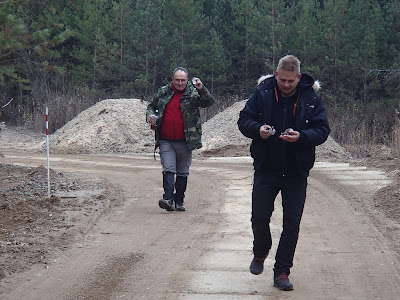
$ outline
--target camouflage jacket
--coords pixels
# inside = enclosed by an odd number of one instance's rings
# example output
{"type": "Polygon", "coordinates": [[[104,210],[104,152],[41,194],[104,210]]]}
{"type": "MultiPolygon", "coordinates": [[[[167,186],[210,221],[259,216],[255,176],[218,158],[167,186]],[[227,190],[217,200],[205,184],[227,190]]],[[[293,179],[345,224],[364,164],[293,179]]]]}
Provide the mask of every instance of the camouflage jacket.
{"type": "MultiPolygon", "coordinates": [[[[202,90],[198,90],[188,83],[180,102],[184,124],[185,139],[188,146],[189,150],[197,149],[202,147],[201,137],[202,133],[202,130],[199,107],[204,108],[212,105],[215,101],[214,97],[211,94],[204,86],[202,90]]],[[[159,118],[156,133],[156,147],[157,147],[160,130],[160,123],[161,125],[165,107],[172,97],[173,96],[172,83],[160,88],[149,101],[146,113],[146,121],[148,116],[153,114],[157,111],[159,118]]]]}

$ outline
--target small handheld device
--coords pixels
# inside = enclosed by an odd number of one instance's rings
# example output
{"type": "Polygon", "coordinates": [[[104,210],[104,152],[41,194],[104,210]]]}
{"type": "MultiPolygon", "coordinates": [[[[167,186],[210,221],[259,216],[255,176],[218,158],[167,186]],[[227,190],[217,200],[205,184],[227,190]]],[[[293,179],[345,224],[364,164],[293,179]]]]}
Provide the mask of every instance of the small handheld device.
{"type": "Polygon", "coordinates": [[[268,129],[268,131],[270,135],[274,135],[276,133],[276,129],[272,126],[272,127],[268,129]]]}
{"type": "Polygon", "coordinates": [[[289,135],[289,131],[294,129],[290,128],[287,128],[284,132],[281,133],[281,135],[289,135]]]}

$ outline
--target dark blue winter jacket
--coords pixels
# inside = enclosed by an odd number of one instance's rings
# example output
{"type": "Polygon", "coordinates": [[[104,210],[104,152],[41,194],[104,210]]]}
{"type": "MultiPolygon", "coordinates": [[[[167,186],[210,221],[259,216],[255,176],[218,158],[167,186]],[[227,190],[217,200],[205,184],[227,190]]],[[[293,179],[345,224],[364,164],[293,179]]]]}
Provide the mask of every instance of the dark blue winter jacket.
{"type": "Polygon", "coordinates": [[[261,126],[265,124],[273,126],[280,129],[287,128],[286,114],[281,116],[280,107],[275,103],[278,103],[280,96],[277,83],[274,76],[264,76],[253,94],[246,104],[244,108],[240,113],[238,123],[239,129],[243,135],[252,139],[250,149],[251,155],[254,160],[253,164],[255,170],[270,172],[277,174],[285,175],[288,170],[290,175],[297,175],[307,177],[315,161],[315,147],[325,142],[328,137],[330,130],[325,109],[321,97],[316,92],[319,88],[319,82],[314,80],[310,75],[303,73],[296,90],[296,95],[297,103],[294,107],[292,120],[290,122],[290,127],[301,133],[298,141],[294,143],[284,142],[278,138],[280,131],[267,139],[261,139],[259,131],[261,126]],[[276,169],[278,165],[275,160],[283,162],[281,170],[276,169]],[[282,143],[281,148],[272,143],[282,143]]]}

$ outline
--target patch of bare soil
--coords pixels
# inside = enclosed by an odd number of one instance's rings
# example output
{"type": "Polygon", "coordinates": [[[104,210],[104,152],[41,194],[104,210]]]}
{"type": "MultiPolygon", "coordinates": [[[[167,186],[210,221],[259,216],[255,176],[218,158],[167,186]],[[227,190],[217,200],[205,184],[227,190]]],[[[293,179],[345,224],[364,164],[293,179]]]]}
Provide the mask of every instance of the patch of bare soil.
{"type": "MultiPolygon", "coordinates": [[[[377,226],[384,235],[395,243],[399,243],[400,221],[400,208],[399,204],[400,194],[400,160],[392,152],[390,148],[384,145],[372,145],[347,145],[343,146],[351,153],[352,157],[350,161],[353,165],[360,165],[379,170],[385,173],[385,175],[391,179],[391,183],[378,191],[367,205],[368,205],[371,212],[377,212],[371,214],[371,217],[377,225],[377,226]]],[[[400,257],[400,253],[398,250],[398,254],[400,257]]]]}
{"type": "Polygon", "coordinates": [[[379,190],[374,199],[374,206],[382,210],[386,216],[396,221],[400,221],[400,207],[397,202],[400,198],[400,160],[392,154],[391,148],[383,145],[375,145],[353,146],[346,145],[345,147],[352,155],[354,164],[362,165],[366,165],[372,168],[378,169],[384,172],[392,180],[391,184],[379,190]]]}
{"type": "Polygon", "coordinates": [[[47,199],[47,169],[43,166],[36,168],[30,168],[0,163],[0,280],[13,274],[24,270],[34,264],[41,263],[45,269],[52,255],[67,248],[69,244],[77,240],[89,230],[99,216],[111,206],[117,203],[116,196],[118,194],[114,187],[109,184],[104,180],[86,178],[60,173],[50,170],[52,197],[47,199]]]}

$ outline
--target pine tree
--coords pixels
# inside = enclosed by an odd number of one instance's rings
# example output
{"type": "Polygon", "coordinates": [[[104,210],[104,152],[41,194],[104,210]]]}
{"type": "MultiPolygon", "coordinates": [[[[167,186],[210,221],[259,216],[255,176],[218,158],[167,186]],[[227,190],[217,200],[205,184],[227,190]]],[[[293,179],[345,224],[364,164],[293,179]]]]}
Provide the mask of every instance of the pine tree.
{"type": "Polygon", "coordinates": [[[120,42],[118,36],[114,34],[119,31],[118,14],[118,5],[117,1],[100,0],[96,1],[79,1],[71,8],[70,15],[71,26],[74,32],[75,42],[70,45],[71,49],[70,54],[71,59],[69,67],[72,80],[76,86],[79,84],[94,89],[103,89],[114,85],[114,76],[119,73],[119,56],[120,42]]]}
{"type": "MultiPolygon", "coordinates": [[[[323,50],[321,52],[321,57],[323,60],[321,63],[321,79],[324,84],[324,92],[332,95],[332,106],[338,106],[340,100],[345,102],[345,96],[341,94],[342,89],[341,85],[343,68],[347,68],[343,54],[345,27],[346,29],[346,13],[349,5],[348,0],[328,0],[324,2],[324,8],[320,13],[319,17],[321,20],[321,37],[323,37],[325,41],[323,50]]],[[[329,102],[331,98],[329,96],[326,100],[329,102]]]]}
{"type": "MultiPolygon", "coordinates": [[[[232,59],[235,46],[231,39],[233,27],[233,11],[231,5],[231,0],[214,0],[214,6],[211,10],[210,21],[210,25],[215,31],[217,36],[220,37],[220,42],[222,46],[227,62],[226,62],[228,70],[235,70],[232,65],[232,59]]],[[[237,91],[234,78],[236,78],[236,71],[231,71],[226,74],[226,83],[224,88],[232,93],[236,93],[237,91]]]]}
{"type": "Polygon", "coordinates": [[[29,44],[29,35],[28,30],[25,24],[25,19],[24,6],[27,1],[8,1],[0,4],[0,83],[1,97],[0,101],[13,97],[16,97],[15,93],[16,89],[23,90],[29,89],[28,81],[19,66],[24,57],[23,53],[29,44]]]}
{"type": "Polygon", "coordinates": [[[194,73],[201,75],[201,67],[208,58],[207,39],[208,39],[207,32],[208,26],[206,18],[201,14],[202,10],[201,3],[193,0],[172,0],[164,3],[162,15],[163,23],[168,35],[168,44],[164,46],[169,48],[167,60],[169,61],[169,69],[172,69],[179,65],[185,66],[194,73]]]}
{"type": "Polygon", "coordinates": [[[131,79],[133,83],[132,91],[144,97],[154,92],[157,87],[163,83],[160,78],[161,74],[165,75],[164,59],[167,55],[167,49],[164,47],[167,42],[166,33],[161,16],[162,8],[162,1],[157,0],[151,1],[138,0],[132,10],[127,16],[129,24],[127,31],[127,40],[128,46],[127,53],[130,53],[130,58],[128,64],[131,74],[131,79]]]}
{"type": "Polygon", "coordinates": [[[317,3],[313,1],[299,0],[293,8],[295,19],[293,26],[291,26],[291,33],[288,35],[292,37],[292,53],[300,58],[302,65],[302,70],[310,72],[314,76],[320,77],[320,66],[324,58],[323,54],[326,49],[324,46],[324,41],[321,37],[322,29],[322,21],[319,17],[320,9],[317,3]]]}
{"type": "Polygon", "coordinates": [[[210,52],[208,63],[205,65],[209,66],[206,71],[203,71],[206,76],[210,76],[211,86],[211,93],[214,94],[218,91],[222,94],[222,93],[227,82],[227,75],[229,63],[226,58],[224,50],[221,39],[213,28],[210,33],[211,37],[209,48],[209,54],[210,52]]]}
{"type": "Polygon", "coordinates": [[[375,102],[377,94],[373,92],[379,90],[379,84],[371,74],[371,70],[378,68],[379,64],[379,56],[385,49],[385,43],[383,38],[385,34],[384,23],[379,4],[374,0],[356,1],[351,4],[348,11],[346,21],[346,33],[344,43],[342,49],[343,60],[346,60],[350,65],[345,71],[348,79],[346,80],[347,88],[350,89],[355,98],[364,103],[374,100],[375,102]]]}

